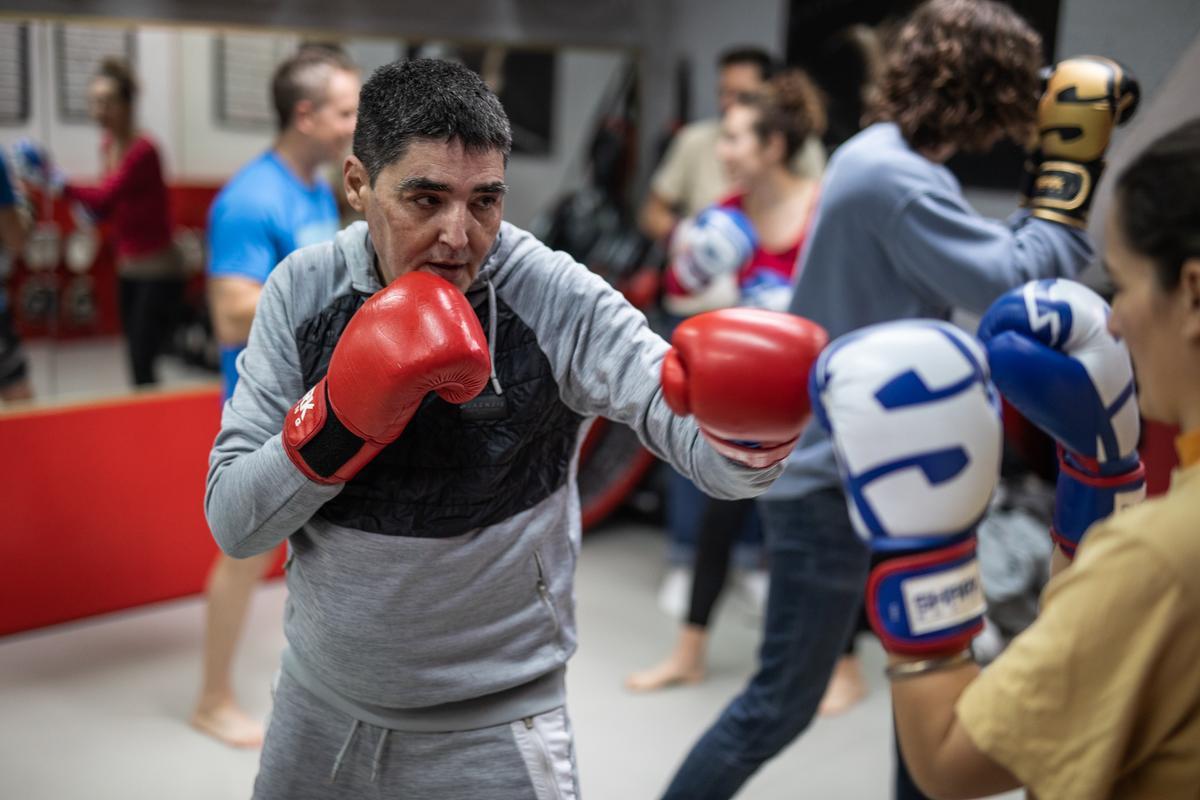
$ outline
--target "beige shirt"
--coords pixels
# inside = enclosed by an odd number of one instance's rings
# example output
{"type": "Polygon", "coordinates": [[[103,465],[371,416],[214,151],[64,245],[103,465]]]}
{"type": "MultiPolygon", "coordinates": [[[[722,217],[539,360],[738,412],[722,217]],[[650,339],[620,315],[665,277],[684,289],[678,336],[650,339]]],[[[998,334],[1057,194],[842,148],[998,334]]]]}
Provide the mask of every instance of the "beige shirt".
{"type": "Polygon", "coordinates": [[[1019,778],[1035,795],[1046,800],[1077,798],[1200,798],[1200,465],[1176,473],[1169,493],[1119,513],[1091,528],[1074,564],[1047,585],[1039,618],[961,695],[955,711],[976,746],[1019,778]]]}
{"type": "MultiPolygon", "coordinates": [[[[720,120],[712,119],[691,123],[680,130],[672,141],[660,165],[652,177],[651,186],[653,192],[670,205],[683,217],[693,216],[708,206],[730,194],[732,190],[716,155],[716,147],[720,132],[720,120]]],[[[818,179],[823,172],[825,161],[824,148],[817,137],[810,137],[797,153],[793,163],[793,169],[797,174],[818,179]]]]}

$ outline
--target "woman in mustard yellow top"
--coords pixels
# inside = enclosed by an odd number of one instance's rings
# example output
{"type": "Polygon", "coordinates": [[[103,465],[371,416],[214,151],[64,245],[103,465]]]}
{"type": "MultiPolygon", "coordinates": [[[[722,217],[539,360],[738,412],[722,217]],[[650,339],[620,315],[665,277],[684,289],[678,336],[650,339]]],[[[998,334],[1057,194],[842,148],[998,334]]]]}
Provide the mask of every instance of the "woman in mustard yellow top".
{"type": "Polygon", "coordinates": [[[921,788],[935,798],[975,797],[1023,786],[1039,798],[1194,798],[1200,796],[1200,184],[1200,120],[1191,121],[1155,142],[1118,178],[1114,208],[1107,221],[1105,263],[1117,289],[1108,328],[1128,345],[1138,382],[1139,405],[1144,417],[1176,425],[1183,431],[1177,442],[1181,465],[1167,494],[1118,512],[1090,527],[1074,562],[1054,578],[1045,591],[1040,618],[985,671],[962,659],[926,670],[901,656],[891,656],[897,727],[906,762],[921,788]]]}

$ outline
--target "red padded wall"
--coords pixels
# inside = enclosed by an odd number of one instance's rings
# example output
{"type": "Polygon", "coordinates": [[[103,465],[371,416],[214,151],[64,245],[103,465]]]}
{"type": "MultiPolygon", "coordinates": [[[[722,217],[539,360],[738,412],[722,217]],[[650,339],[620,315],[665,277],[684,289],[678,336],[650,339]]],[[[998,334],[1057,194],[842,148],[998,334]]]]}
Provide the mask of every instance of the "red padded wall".
{"type": "Polygon", "coordinates": [[[219,426],[219,390],[208,388],[186,392],[148,394],[89,404],[0,415],[0,445],[6,455],[0,476],[0,527],[0,635],[200,592],[217,550],[205,523],[202,506],[208,453],[219,426]]]}

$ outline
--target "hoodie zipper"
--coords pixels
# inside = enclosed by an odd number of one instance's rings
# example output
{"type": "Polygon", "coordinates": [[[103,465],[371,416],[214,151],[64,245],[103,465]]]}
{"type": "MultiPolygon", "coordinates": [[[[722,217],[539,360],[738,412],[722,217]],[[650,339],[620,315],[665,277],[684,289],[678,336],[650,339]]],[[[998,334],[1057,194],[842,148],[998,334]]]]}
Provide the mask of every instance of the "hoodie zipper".
{"type": "Polygon", "coordinates": [[[542,560],[539,552],[535,549],[533,552],[537,573],[537,590],[553,621],[556,636],[560,630],[560,625],[557,613],[552,601],[545,579],[545,575],[542,560]]]}
{"type": "Polygon", "coordinates": [[[544,778],[552,796],[552,800],[562,800],[562,795],[554,768],[554,761],[549,751],[548,744],[544,739],[540,730],[536,728],[535,720],[531,717],[526,717],[522,721],[527,731],[527,736],[533,740],[541,757],[544,778]]]}

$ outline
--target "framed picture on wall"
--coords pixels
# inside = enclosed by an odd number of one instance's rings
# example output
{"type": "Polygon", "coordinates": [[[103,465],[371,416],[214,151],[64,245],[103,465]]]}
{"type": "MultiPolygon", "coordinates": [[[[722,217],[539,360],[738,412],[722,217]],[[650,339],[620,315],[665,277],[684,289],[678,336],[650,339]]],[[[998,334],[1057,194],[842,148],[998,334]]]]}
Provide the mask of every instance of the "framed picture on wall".
{"type": "Polygon", "coordinates": [[[273,130],[276,123],[271,97],[271,80],[277,66],[297,49],[301,41],[298,35],[275,33],[246,33],[222,32],[213,37],[214,93],[214,119],[223,127],[253,130],[273,130]]]}
{"type": "Polygon", "coordinates": [[[29,62],[29,36],[28,25],[24,23],[5,22],[0,24],[0,125],[24,123],[29,117],[29,87],[30,83],[29,62]]]}
{"type": "Polygon", "coordinates": [[[59,115],[62,121],[80,123],[89,121],[87,89],[102,60],[109,57],[121,58],[133,66],[136,58],[136,43],[133,28],[125,26],[58,24],[54,30],[59,115]]]}

